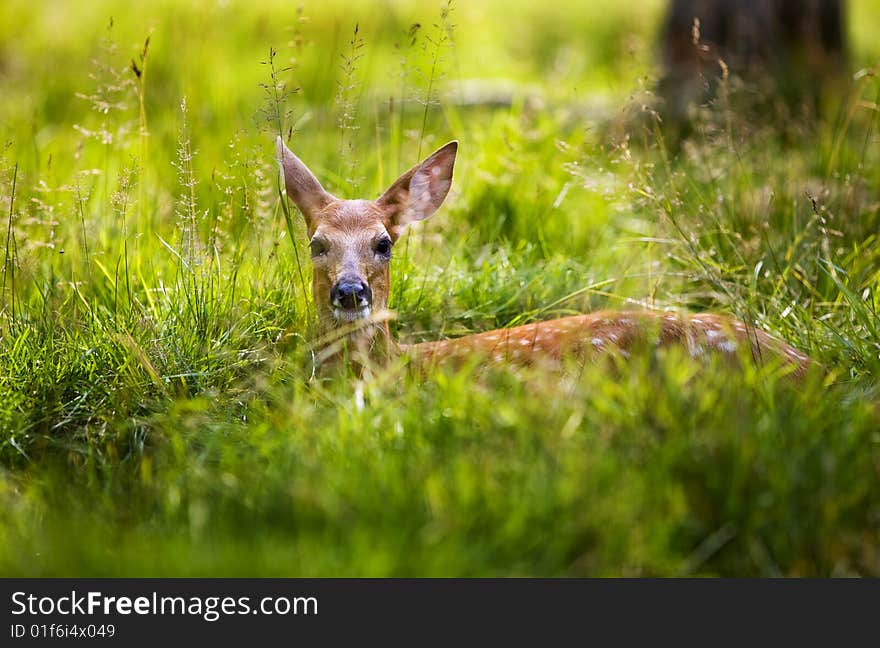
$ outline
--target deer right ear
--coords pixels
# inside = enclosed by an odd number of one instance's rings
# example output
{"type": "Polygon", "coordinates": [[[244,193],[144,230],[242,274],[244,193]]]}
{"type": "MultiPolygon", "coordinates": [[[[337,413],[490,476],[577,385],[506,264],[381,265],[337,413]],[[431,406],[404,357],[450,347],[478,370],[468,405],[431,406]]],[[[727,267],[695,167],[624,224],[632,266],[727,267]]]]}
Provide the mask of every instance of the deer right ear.
{"type": "Polygon", "coordinates": [[[424,161],[412,168],[395,181],[389,189],[376,202],[383,209],[388,220],[388,228],[393,240],[397,239],[409,223],[427,218],[437,211],[451,187],[453,171],[458,145],[457,141],[452,141],[436,151],[424,161]]]}
{"type": "Polygon", "coordinates": [[[315,176],[301,160],[288,149],[280,136],[276,139],[277,151],[277,158],[282,168],[285,180],[285,184],[288,196],[292,199],[308,222],[312,222],[316,214],[334,199],[332,195],[325,191],[315,176]]]}

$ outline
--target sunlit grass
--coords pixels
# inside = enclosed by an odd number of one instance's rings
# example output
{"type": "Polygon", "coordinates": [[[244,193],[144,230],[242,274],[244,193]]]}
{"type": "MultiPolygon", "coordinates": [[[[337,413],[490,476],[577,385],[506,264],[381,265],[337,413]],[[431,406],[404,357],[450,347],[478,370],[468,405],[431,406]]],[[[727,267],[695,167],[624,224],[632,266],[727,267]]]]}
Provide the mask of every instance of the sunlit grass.
{"type": "MultiPolygon", "coordinates": [[[[445,3],[326,4],[148,3],[35,6],[14,1],[0,6],[0,191],[5,253],[0,318],[0,574],[11,575],[493,576],[498,575],[880,575],[880,353],[878,213],[877,78],[862,74],[835,117],[783,138],[766,124],[739,122],[722,100],[707,110],[692,139],[673,150],[633,96],[651,70],[651,41],[662,4],[560,3],[547,8],[525,2],[445,3]],[[273,140],[279,130],[332,192],[373,198],[398,174],[448,138],[461,140],[453,193],[439,214],[408,234],[393,262],[392,329],[404,341],[429,340],[604,308],[712,310],[735,314],[811,354],[825,369],[796,387],[770,369],[697,362],[674,351],[638,355],[620,366],[569,367],[567,372],[469,367],[414,377],[402,362],[361,381],[352,376],[316,377],[310,346],[313,322],[307,249],[301,219],[279,199],[273,140]]],[[[864,23],[854,26],[854,68],[875,63],[864,23]]],[[[875,2],[852,3],[858,16],[873,15],[875,2]]]]}

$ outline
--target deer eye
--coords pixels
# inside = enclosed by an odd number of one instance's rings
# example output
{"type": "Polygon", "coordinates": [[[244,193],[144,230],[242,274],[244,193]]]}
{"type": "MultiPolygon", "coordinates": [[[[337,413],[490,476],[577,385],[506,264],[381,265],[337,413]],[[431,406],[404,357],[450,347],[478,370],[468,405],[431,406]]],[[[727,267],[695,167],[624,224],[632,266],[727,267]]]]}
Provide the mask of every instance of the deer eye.
{"type": "Polygon", "coordinates": [[[323,241],[315,238],[310,241],[310,251],[313,258],[326,254],[328,248],[327,244],[323,241]]]}
{"type": "Polygon", "coordinates": [[[391,253],[392,243],[389,238],[381,238],[375,243],[374,248],[375,253],[380,256],[385,257],[390,257],[391,253]]]}

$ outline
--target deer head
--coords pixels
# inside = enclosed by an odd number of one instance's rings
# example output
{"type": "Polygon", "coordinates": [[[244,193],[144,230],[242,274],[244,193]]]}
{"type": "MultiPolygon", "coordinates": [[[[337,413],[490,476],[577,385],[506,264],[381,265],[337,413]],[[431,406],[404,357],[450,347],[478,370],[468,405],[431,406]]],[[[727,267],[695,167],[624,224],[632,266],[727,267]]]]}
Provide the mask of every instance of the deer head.
{"type": "MultiPolygon", "coordinates": [[[[277,140],[277,154],[283,170],[287,192],[305,218],[313,266],[313,296],[323,332],[344,328],[357,329],[360,335],[372,340],[378,329],[370,324],[370,315],[387,309],[389,293],[392,249],[409,223],[429,218],[440,206],[450,189],[458,142],[450,142],[402,175],[376,200],[349,200],[337,198],[325,191],[315,176],[302,161],[287,148],[279,136],[277,140]]],[[[383,329],[387,337],[387,324],[383,329]]]]}

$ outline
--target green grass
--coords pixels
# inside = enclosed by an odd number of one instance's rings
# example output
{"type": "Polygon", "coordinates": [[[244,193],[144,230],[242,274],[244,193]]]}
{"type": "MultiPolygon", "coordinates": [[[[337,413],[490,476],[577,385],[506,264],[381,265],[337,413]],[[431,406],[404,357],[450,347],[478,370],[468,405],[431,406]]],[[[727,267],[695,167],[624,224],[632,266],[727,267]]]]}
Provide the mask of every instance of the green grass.
{"type": "MultiPolygon", "coordinates": [[[[663,4],[487,2],[433,6],[415,2],[309,3],[113,3],[5,3],[0,8],[0,198],[5,255],[0,309],[0,574],[31,576],[260,576],[880,575],[880,294],[880,156],[876,76],[861,75],[814,130],[791,123],[782,137],[765,122],[735,117],[721,97],[678,149],[668,148],[651,118],[634,118],[654,74],[651,46],[663,4]],[[393,262],[394,334],[406,341],[430,340],[608,307],[723,311],[755,323],[813,356],[825,369],[796,387],[771,369],[696,362],[671,350],[559,373],[520,369],[438,370],[423,380],[396,364],[368,378],[314,376],[310,346],[314,314],[303,224],[279,200],[273,136],[293,130],[291,146],[335,193],[373,198],[401,172],[449,138],[461,140],[453,193],[439,214],[408,234],[393,262]],[[503,88],[505,101],[474,102],[473,89],[503,88]]],[[[853,71],[877,64],[879,2],[851,2],[853,71]]]]}

